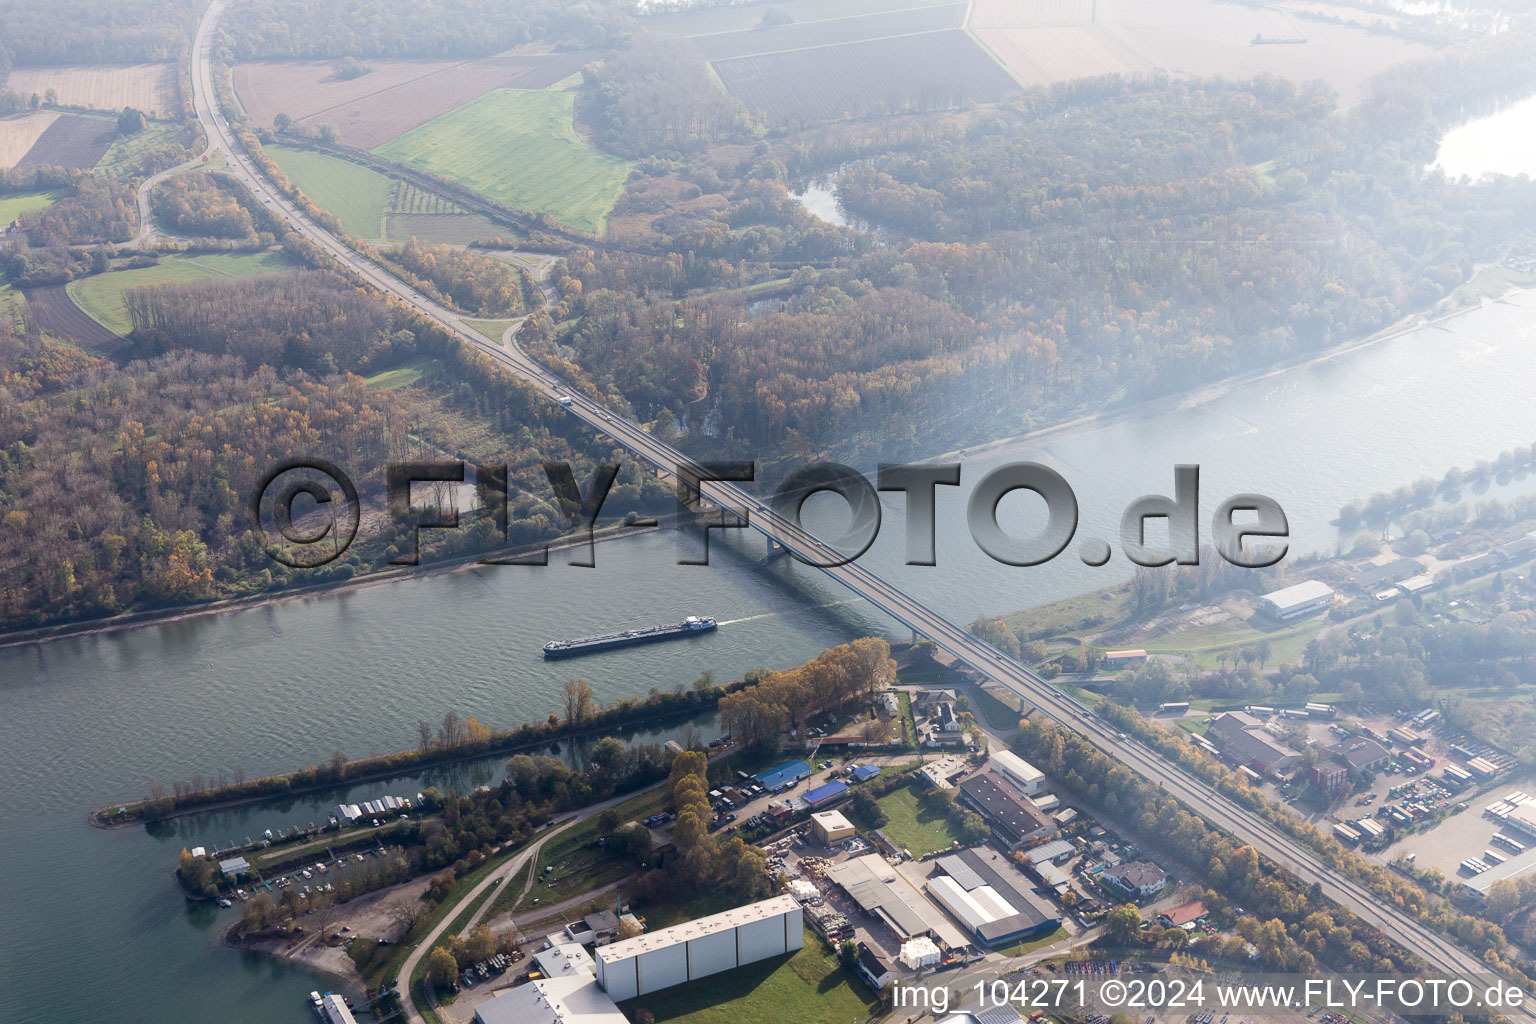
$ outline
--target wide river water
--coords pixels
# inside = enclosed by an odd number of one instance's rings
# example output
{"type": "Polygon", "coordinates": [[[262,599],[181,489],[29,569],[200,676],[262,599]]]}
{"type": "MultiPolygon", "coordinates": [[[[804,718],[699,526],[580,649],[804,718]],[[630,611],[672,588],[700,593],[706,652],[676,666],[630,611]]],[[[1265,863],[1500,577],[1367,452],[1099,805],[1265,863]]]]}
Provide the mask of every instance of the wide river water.
{"type": "MultiPolygon", "coordinates": [[[[649,536],[598,547],[597,567],[504,568],[435,576],[128,631],[0,651],[0,1010],[12,1022],[75,1021],[295,1024],[310,1019],[303,995],[324,982],[300,971],[220,948],[217,937],[233,912],[188,907],[173,887],[171,870],[181,846],[241,839],[269,827],[317,820],[335,796],[180,820],[161,832],[92,830],[84,817],[95,806],[145,794],[150,782],[244,770],[249,774],[412,746],[420,719],[437,721],[448,708],[501,727],[556,710],[561,681],[579,672],[604,700],[685,684],[706,668],[727,679],[756,666],[788,667],[835,643],[870,632],[903,638],[900,628],[804,567],[782,560],[764,566],[760,541],[742,537],[721,545],[711,567],[678,567],[672,538],[649,536]],[[538,654],[545,639],[666,620],[692,613],[716,615],[723,627],[709,637],[549,665],[538,654]]],[[[938,568],[903,567],[901,509],[892,507],[867,563],[960,621],[1025,608],[1116,582],[1129,574],[1123,557],[1093,570],[1069,552],[1048,565],[1022,571],[997,565],[978,552],[963,528],[964,492],[992,465],[1021,457],[1054,465],[1077,491],[1085,535],[1115,540],[1120,508],[1139,494],[1170,491],[1175,463],[1202,466],[1202,522],[1226,494],[1252,490],[1277,498],[1289,515],[1296,551],[1332,550],[1339,540],[1329,523],[1341,503],[1536,442],[1536,295],[1521,294],[1436,326],[1184,404],[965,458],[962,488],[940,490],[938,568]]],[[[465,787],[494,780],[498,765],[480,763],[354,793],[405,792],[422,782],[465,787]]],[[[1007,500],[1002,512],[1014,522],[1030,522],[1028,502],[1007,500]]],[[[1490,494],[1529,489],[1530,480],[1494,484],[1490,494]]]]}

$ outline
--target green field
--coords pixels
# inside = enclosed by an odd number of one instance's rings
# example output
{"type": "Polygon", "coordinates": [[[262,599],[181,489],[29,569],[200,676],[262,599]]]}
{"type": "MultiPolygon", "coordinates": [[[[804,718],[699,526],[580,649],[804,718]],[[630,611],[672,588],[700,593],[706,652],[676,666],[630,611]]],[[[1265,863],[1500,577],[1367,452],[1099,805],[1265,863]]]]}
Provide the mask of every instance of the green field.
{"type": "Polygon", "coordinates": [[[600,236],[605,229],[607,217],[620,194],[632,165],[598,150],[576,135],[573,120],[574,93],[566,90],[525,91],[498,89],[383,145],[376,153],[466,186],[503,205],[522,210],[550,214],[569,227],[600,236]]]}
{"type": "Polygon", "coordinates": [[[947,817],[941,812],[931,810],[923,806],[918,796],[911,786],[903,786],[878,799],[877,803],[890,819],[882,831],[895,843],[917,857],[950,847],[958,839],[947,817]]]}
{"type": "Polygon", "coordinates": [[[176,283],[211,277],[240,277],[292,269],[293,264],[277,251],[256,253],[215,253],[190,256],[173,255],[164,257],[157,266],[112,271],[79,279],[66,286],[70,297],[91,317],[114,332],[125,335],[132,329],[122,297],[126,290],[137,286],[176,283]]]}
{"type": "Polygon", "coordinates": [[[649,1009],[658,1024],[864,1024],[880,1003],[874,993],[840,966],[835,955],[827,951],[817,936],[806,929],[804,948],[796,953],[742,966],[701,980],[664,989],[620,1004],[620,1009],[633,1020],[638,1009],[649,1009]]]}
{"type": "Polygon", "coordinates": [[[511,319],[493,320],[481,320],[467,319],[463,322],[471,328],[491,341],[499,344],[507,328],[516,321],[511,319]]]}
{"type": "Polygon", "coordinates": [[[23,214],[50,206],[63,196],[63,190],[35,190],[23,192],[0,195],[0,228],[8,224],[23,214]]]}
{"type": "Polygon", "coordinates": [[[151,151],[174,142],[183,129],[175,122],[150,122],[144,130],[133,135],[116,139],[94,168],[95,173],[125,181],[137,176],[144,157],[151,151]]]}
{"type": "Polygon", "coordinates": [[[391,178],[355,163],[310,150],[271,144],[263,149],[279,166],[286,176],[316,204],[336,216],[348,234],[363,240],[380,240],[383,236],[383,220],[390,203],[395,184],[391,178]]]}

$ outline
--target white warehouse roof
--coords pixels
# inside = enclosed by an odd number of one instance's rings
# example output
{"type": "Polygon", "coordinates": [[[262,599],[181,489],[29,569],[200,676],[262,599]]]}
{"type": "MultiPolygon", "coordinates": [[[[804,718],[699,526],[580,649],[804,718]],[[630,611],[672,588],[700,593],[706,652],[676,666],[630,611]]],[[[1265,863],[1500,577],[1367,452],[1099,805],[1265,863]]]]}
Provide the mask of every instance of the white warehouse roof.
{"type": "Polygon", "coordinates": [[[1041,782],[1044,778],[1044,774],[1029,762],[1007,750],[999,750],[989,756],[993,766],[1000,769],[1023,786],[1041,782]]]}
{"type": "Polygon", "coordinates": [[[786,894],[709,916],[608,944],[597,949],[597,958],[606,965],[650,951],[733,929],[739,926],[801,910],[800,905],[795,898],[786,894]]]}
{"type": "Polygon", "coordinates": [[[1281,612],[1333,597],[1335,592],[1324,582],[1308,580],[1264,595],[1263,600],[1270,603],[1281,612]]]}

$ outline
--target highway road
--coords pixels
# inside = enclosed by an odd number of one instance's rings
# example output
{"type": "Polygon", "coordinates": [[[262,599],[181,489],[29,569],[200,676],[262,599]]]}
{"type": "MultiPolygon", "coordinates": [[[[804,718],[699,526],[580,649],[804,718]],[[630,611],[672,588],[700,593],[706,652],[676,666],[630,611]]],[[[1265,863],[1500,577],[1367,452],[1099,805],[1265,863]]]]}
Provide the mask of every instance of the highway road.
{"type": "MultiPolygon", "coordinates": [[[[1385,906],[1364,886],[1330,867],[1318,855],[1138,742],[1125,740],[1083,706],[1001,652],[855,562],[822,571],[916,633],[929,638],[972,669],[1011,688],[1044,713],[1157,784],[1214,825],[1252,844],[1264,855],[1308,882],[1317,881],[1327,895],[1426,961],[1433,969],[1467,975],[1488,973],[1480,957],[1457,946],[1395,908],[1385,906]]],[[[215,106],[210,55],[216,22],[228,0],[216,0],[202,18],[194,43],[193,105],[213,148],[223,153],[238,180],[283,215],[296,230],[365,282],[449,330],[492,359],[508,367],[594,429],[609,435],[636,455],[666,470],[691,465],[691,460],[621,416],[565,385],[515,346],[496,344],[464,325],[455,313],[429,300],[373,262],[357,254],[303,214],[261,174],[215,106]]],[[[715,505],[737,511],[756,530],[807,562],[834,562],[840,554],[732,483],[710,482],[701,485],[702,496],[715,505]]]]}

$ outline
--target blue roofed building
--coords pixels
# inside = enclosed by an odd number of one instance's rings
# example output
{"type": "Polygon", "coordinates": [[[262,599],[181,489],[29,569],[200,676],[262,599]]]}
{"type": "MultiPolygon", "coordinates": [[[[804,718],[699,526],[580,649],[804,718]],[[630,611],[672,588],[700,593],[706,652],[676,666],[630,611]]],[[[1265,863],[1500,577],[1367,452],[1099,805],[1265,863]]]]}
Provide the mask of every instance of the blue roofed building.
{"type": "Polygon", "coordinates": [[[777,792],[811,776],[811,767],[804,760],[795,760],[780,765],[757,775],[755,780],[768,792],[777,792]]]}
{"type": "Polygon", "coordinates": [[[808,806],[815,807],[826,803],[846,793],[848,789],[847,783],[840,781],[832,781],[805,792],[803,799],[808,806]]]}
{"type": "Polygon", "coordinates": [[[878,765],[866,765],[855,766],[851,774],[852,778],[858,782],[863,782],[875,777],[880,774],[881,769],[878,765]]]}

